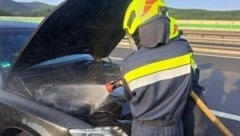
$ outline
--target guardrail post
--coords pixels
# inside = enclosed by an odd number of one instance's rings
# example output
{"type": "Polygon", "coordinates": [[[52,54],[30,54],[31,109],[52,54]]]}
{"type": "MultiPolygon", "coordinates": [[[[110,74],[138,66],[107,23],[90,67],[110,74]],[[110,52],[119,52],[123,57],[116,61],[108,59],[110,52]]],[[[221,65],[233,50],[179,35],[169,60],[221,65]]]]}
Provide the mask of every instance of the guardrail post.
{"type": "Polygon", "coordinates": [[[216,20],[215,26],[215,30],[217,30],[217,24],[218,24],[216,20]]]}

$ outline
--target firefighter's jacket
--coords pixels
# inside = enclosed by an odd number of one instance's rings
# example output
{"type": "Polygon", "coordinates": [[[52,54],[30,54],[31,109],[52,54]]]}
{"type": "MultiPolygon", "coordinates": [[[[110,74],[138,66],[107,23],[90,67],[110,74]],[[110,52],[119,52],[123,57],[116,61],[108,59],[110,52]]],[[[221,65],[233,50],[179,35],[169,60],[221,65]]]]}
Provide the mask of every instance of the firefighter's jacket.
{"type": "Polygon", "coordinates": [[[122,79],[124,83],[124,90],[125,98],[130,101],[130,105],[132,114],[135,119],[140,120],[152,120],[156,119],[167,120],[174,118],[180,118],[182,114],[187,99],[191,90],[192,75],[191,74],[191,65],[195,65],[192,58],[192,50],[187,41],[183,40],[179,40],[171,42],[167,45],[160,46],[155,48],[146,48],[142,47],[136,52],[127,57],[122,63],[121,72],[122,70],[122,79]]]}

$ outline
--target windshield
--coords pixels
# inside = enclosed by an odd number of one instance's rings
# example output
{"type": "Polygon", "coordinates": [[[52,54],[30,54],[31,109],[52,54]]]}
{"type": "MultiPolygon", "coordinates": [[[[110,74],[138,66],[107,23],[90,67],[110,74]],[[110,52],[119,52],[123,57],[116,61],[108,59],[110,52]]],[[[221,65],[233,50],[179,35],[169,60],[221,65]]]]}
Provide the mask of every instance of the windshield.
{"type": "Polygon", "coordinates": [[[8,67],[11,65],[18,55],[20,51],[23,47],[27,41],[34,29],[2,29],[4,30],[0,30],[0,61],[1,67],[8,67]]]}

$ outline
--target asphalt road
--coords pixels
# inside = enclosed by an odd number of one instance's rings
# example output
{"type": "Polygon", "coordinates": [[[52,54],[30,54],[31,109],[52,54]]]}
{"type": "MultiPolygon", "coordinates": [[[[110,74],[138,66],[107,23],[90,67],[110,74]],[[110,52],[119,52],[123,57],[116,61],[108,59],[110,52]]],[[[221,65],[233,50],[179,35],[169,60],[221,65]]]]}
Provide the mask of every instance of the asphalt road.
{"type": "MultiPolygon", "coordinates": [[[[194,54],[197,63],[201,73],[200,76],[200,84],[205,87],[205,93],[204,91],[205,100],[208,106],[212,111],[229,130],[236,136],[240,136],[240,105],[239,107],[240,101],[240,58],[233,58],[225,56],[214,56],[210,54],[194,54]]],[[[110,55],[113,61],[114,62],[120,64],[123,58],[127,57],[131,52],[132,54],[133,50],[122,46],[118,46],[110,55]]],[[[206,124],[208,125],[207,134],[209,136],[221,136],[222,134],[215,125],[213,125],[207,118],[206,124]]]]}

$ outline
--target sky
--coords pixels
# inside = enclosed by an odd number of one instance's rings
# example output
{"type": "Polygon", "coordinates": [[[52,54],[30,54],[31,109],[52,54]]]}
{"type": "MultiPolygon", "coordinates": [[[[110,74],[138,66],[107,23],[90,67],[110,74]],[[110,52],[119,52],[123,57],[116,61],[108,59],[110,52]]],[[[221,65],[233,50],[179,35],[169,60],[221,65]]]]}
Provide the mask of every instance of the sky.
{"type": "MultiPolygon", "coordinates": [[[[240,10],[240,0],[165,0],[166,5],[169,7],[177,8],[190,9],[198,9],[215,10],[225,11],[228,10],[240,10]]],[[[29,2],[36,1],[45,3],[49,4],[56,5],[63,1],[64,0],[15,0],[13,1],[24,2],[29,2]]]]}
{"type": "Polygon", "coordinates": [[[35,1],[49,4],[54,5],[56,5],[62,2],[64,0],[14,0],[12,1],[21,2],[31,2],[35,1]]]}

